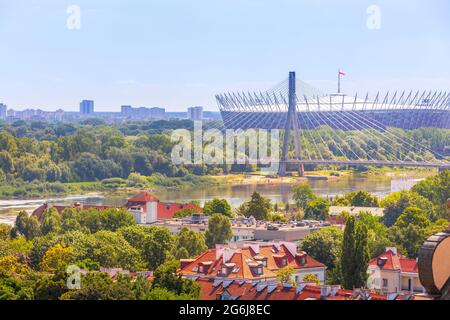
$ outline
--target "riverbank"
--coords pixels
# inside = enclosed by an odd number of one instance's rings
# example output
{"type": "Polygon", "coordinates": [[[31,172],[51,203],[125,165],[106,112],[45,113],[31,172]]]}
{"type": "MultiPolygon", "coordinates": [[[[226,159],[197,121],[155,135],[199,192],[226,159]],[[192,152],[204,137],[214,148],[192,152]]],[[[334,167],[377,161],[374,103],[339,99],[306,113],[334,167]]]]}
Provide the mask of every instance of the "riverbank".
{"type": "MultiPolygon", "coordinates": [[[[235,208],[239,207],[243,202],[248,201],[255,190],[274,203],[283,204],[292,201],[292,187],[306,179],[297,177],[277,178],[270,178],[271,183],[267,183],[267,178],[259,175],[228,175],[226,176],[216,176],[207,178],[211,183],[207,185],[196,184],[174,188],[153,187],[137,188],[121,188],[96,192],[88,192],[81,194],[54,196],[42,196],[36,199],[21,200],[16,198],[10,200],[0,199],[0,222],[13,223],[18,212],[25,211],[30,213],[43,203],[48,202],[68,205],[78,202],[100,205],[122,206],[128,198],[145,189],[155,194],[161,201],[185,203],[195,201],[202,204],[215,198],[224,198],[235,208]]],[[[381,198],[392,192],[411,188],[416,183],[432,173],[425,174],[421,172],[397,172],[389,174],[348,173],[328,179],[313,179],[308,181],[315,193],[323,197],[340,195],[359,190],[364,190],[381,198]]],[[[320,177],[324,176],[325,172],[321,172],[320,177]]]]}
{"type": "Polygon", "coordinates": [[[245,174],[232,174],[209,176],[200,176],[190,175],[179,178],[170,178],[159,175],[154,175],[150,177],[142,177],[143,182],[131,186],[129,181],[118,178],[95,182],[53,183],[26,182],[11,184],[3,183],[0,187],[0,200],[32,200],[46,198],[75,196],[79,195],[86,196],[93,194],[125,193],[129,194],[136,193],[146,190],[156,193],[186,188],[201,187],[205,188],[213,186],[260,185],[291,185],[299,183],[306,183],[312,181],[337,181],[345,177],[354,175],[363,176],[381,176],[394,178],[399,177],[412,177],[423,178],[435,174],[434,170],[429,170],[425,169],[417,170],[378,168],[372,168],[371,170],[363,172],[359,172],[351,170],[329,170],[307,171],[304,177],[300,177],[295,175],[286,177],[263,175],[259,173],[245,174]]]}

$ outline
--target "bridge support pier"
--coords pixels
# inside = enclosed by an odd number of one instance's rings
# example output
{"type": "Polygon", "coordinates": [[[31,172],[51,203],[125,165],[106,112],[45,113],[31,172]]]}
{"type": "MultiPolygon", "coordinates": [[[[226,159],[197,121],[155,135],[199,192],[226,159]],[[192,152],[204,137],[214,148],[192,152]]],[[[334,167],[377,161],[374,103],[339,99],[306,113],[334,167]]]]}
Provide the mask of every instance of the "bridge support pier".
{"type": "MultiPolygon", "coordinates": [[[[280,167],[278,172],[279,176],[286,176],[287,172],[287,162],[292,128],[294,132],[295,158],[295,160],[301,160],[301,148],[299,138],[299,130],[297,113],[296,80],[296,76],[295,72],[289,72],[289,92],[288,111],[284,131],[284,137],[281,160],[280,167]]],[[[303,164],[299,164],[298,171],[299,176],[304,176],[304,168],[303,164]]]]}

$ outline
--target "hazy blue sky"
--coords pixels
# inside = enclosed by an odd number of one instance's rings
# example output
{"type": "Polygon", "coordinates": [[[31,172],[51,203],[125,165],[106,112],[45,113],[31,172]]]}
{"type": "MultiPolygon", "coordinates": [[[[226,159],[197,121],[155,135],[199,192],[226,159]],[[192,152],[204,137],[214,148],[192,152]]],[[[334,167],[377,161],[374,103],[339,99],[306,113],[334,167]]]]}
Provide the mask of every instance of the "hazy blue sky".
{"type": "Polygon", "coordinates": [[[352,94],[356,91],[403,88],[450,89],[450,1],[446,0],[242,0],[70,0],[0,0],[0,101],[12,108],[39,107],[50,110],[62,107],[67,110],[77,110],[79,101],[85,98],[96,100],[96,110],[119,110],[122,104],[141,106],[162,106],[170,110],[185,110],[188,106],[203,105],[208,109],[217,109],[213,94],[229,90],[266,89],[287,77],[288,71],[295,70],[300,78],[328,92],[335,90],[336,74],[339,66],[348,73],[342,84],[344,92],[352,94]],[[66,25],[68,6],[73,4],[81,7],[81,30],[69,30],[66,25]],[[378,5],[381,11],[381,30],[372,30],[367,27],[369,5],[378,5]]]}

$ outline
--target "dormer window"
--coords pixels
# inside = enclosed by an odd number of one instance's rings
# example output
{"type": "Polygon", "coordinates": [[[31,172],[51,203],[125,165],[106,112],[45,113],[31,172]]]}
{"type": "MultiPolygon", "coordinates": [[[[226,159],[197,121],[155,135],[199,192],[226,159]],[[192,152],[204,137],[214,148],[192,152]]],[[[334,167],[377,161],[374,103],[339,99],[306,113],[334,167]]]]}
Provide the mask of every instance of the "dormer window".
{"type": "Polygon", "coordinates": [[[198,273],[204,273],[204,266],[202,265],[201,264],[198,268],[198,273]]]}
{"type": "Polygon", "coordinates": [[[226,263],[221,266],[220,274],[223,276],[228,276],[228,275],[231,271],[235,269],[236,265],[236,263],[226,263]]]}
{"type": "Polygon", "coordinates": [[[267,267],[267,264],[268,258],[264,256],[262,256],[258,255],[254,257],[255,261],[259,262],[260,264],[261,262],[264,267],[267,267]]]}
{"type": "Polygon", "coordinates": [[[260,262],[251,262],[248,264],[252,271],[255,275],[262,275],[264,272],[264,267],[262,263],[260,262]]]}
{"type": "Polygon", "coordinates": [[[284,258],[282,258],[281,263],[282,266],[286,266],[287,264],[287,260],[284,256],[284,258]]]}

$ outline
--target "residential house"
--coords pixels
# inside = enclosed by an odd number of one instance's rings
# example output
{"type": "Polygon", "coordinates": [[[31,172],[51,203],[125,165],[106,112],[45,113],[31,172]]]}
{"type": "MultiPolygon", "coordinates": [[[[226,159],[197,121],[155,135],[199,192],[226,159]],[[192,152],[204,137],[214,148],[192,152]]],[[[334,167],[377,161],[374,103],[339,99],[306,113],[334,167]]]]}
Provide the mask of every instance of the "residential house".
{"type": "Polygon", "coordinates": [[[396,248],[386,248],[386,252],[371,261],[367,271],[369,275],[368,282],[368,287],[385,293],[398,293],[402,292],[417,293],[422,293],[426,291],[420,282],[419,277],[418,263],[416,259],[410,259],[398,253],[396,248]]]}
{"type": "Polygon", "coordinates": [[[292,280],[298,282],[302,282],[305,275],[312,274],[316,276],[321,283],[325,283],[326,277],[326,266],[309,256],[304,252],[298,250],[296,243],[277,241],[267,243],[259,242],[247,242],[225,245],[217,245],[215,249],[209,249],[195,259],[185,259],[181,260],[181,267],[179,271],[183,276],[190,278],[206,277],[206,278],[222,280],[237,280],[257,282],[269,281],[273,281],[277,279],[277,272],[282,269],[292,268],[293,271],[292,280]]]}

